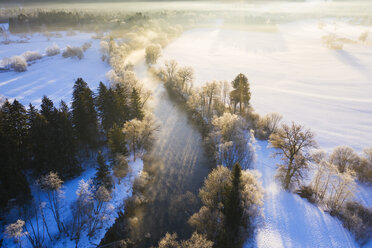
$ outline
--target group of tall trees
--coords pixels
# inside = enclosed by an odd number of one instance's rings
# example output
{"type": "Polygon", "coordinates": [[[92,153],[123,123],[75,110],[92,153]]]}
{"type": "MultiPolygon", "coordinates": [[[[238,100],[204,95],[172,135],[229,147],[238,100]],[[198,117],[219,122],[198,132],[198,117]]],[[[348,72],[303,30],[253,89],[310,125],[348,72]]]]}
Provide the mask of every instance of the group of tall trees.
{"type": "Polygon", "coordinates": [[[249,82],[246,76],[241,73],[237,75],[231,83],[224,81],[219,81],[207,82],[202,88],[194,88],[193,83],[194,73],[192,67],[179,67],[176,61],[172,60],[170,61],[166,61],[164,68],[160,68],[157,73],[160,79],[166,83],[167,85],[180,94],[187,100],[188,104],[192,109],[196,109],[201,113],[204,118],[209,119],[216,115],[221,116],[224,112],[228,112],[245,116],[251,109],[249,102],[250,102],[251,95],[249,82]]]}
{"type": "MultiPolygon", "coordinates": [[[[95,151],[107,141],[113,158],[117,155],[128,155],[125,136],[122,130],[124,123],[132,119],[142,120],[144,116],[143,107],[140,96],[136,89],[131,89],[118,85],[108,88],[101,82],[96,96],[83,79],[78,78],[74,85],[71,105],[71,109],[62,100],[57,108],[49,97],[43,96],[39,110],[31,104],[26,108],[16,100],[12,102],[5,100],[0,109],[0,158],[1,162],[0,173],[1,197],[0,201],[1,207],[5,207],[10,199],[15,199],[19,205],[30,199],[30,189],[24,173],[28,169],[35,175],[44,175],[54,170],[64,180],[78,175],[82,170],[78,154],[84,155],[89,151],[95,151]]],[[[104,164],[99,159],[98,164],[104,164]]]]}

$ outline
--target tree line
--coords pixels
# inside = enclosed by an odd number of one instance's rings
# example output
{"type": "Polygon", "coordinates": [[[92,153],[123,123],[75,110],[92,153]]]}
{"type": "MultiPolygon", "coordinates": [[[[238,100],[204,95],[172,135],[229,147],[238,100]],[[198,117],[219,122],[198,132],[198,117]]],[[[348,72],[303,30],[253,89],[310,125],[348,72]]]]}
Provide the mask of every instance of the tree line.
{"type": "Polygon", "coordinates": [[[136,89],[130,89],[118,84],[113,87],[107,87],[101,82],[96,96],[84,80],[80,78],[74,83],[71,108],[62,100],[57,108],[51,99],[46,96],[42,98],[40,109],[35,108],[31,103],[27,108],[16,100],[11,101],[5,100],[0,109],[0,153],[1,165],[0,169],[1,195],[0,205],[3,209],[12,198],[18,204],[22,204],[31,198],[30,189],[25,175],[26,171],[32,173],[33,177],[46,174],[53,170],[64,180],[77,176],[82,170],[82,161],[81,157],[95,152],[104,144],[108,143],[112,156],[120,155],[128,155],[125,137],[121,130],[124,124],[133,119],[142,120],[144,114],[140,96],[136,89]]]}

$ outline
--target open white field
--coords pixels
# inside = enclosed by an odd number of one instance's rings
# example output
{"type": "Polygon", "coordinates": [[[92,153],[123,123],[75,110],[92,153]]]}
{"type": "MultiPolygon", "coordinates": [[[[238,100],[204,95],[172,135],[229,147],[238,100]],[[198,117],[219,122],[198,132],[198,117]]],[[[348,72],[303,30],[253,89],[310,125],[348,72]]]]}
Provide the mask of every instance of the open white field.
{"type": "Polygon", "coordinates": [[[339,37],[355,40],[365,31],[372,31],[372,27],[362,26],[353,26],[342,22],[324,21],[326,25],[320,29],[318,20],[310,20],[275,26],[278,32],[270,32],[227,30],[219,28],[211,29],[196,29],[186,32],[178,39],[164,50],[162,61],[174,59],[182,65],[189,65],[195,69],[196,85],[203,85],[206,81],[219,80],[226,80],[230,81],[240,72],[246,74],[251,83],[252,98],[251,103],[258,113],[263,114],[271,112],[277,112],[283,115],[286,122],[294,121],[305,125],[316,133],[316,138],[321,148],[330,149],[339,145],[348,145],[358,150],[372,146],[372,47],[365,44],[345,44],[342,50],[333,50],[326,47],[322,44],[322,37],[331,34],[335,34],[339,37]]]}
{"type": "MultiPolygon", "coordinates": [[[[265,141],[258,142],[257,161],[255,167],[262,175],[262,185],[265,190],[264,205],[263,207],[264,219],[263,223],[258,227],[257,234],[255,238],[254,247],[263,248],[306,247],[330,248],[331,247],[337,248],[342,247],[346,248],[359,247],[351,234],[347,229],[343,228],[342,223],[336,218],[325,212],[313,204],[295,194],[290,193],[283,190],[278,182],[274,180],[276,169],[275,163],[280,163],[279,159],[274,159],[269,155],[274,150],[266,148],[268,143],[265,141]]],[[[372,247],[371,242],[364,247],[372,247]]],[[[249,247],[248,243],[245,247],[249,247]]]]}
{"type": "Polygon", "coordinates": [[[76,58],[63,58],[61,54],[50,57],[46,56],[39,60],[34,61],[28,66],[28,70],[24,72],[0,72],[0,95],[12,99],[16,98],[23,104],[29,104],[30,102],[35,105],[39,105],[43,96],[46,95],[56,102],[57,105],[60,100],[70,102],[74,83],[77,78],[82,77],[93,90],[97,87],[100,81],[106,82],[106,74],[110,69],[109,65],[101,61],[101,55],[99,49],[99,40],[92,38],[93,33],[83,33],[77,32],[76,35],[68,36],[65,31],[60,33],[64,36],[59,38],[53,37],[48,40],[45,36],[38,34],[28,35],[28,39],[22,38],[13,35],[9,36],[12,41],[25,39],[26,43],[20,43],[0,44],[0,60],[4,58],[19,55],[27,51],[37,51],[44,54],[47,47],[55,43],[61,48],[61,52],[67,45],[76,46],[81,46],[86,42],[91,42],[93,46],[84,52],[84,58],[80,60],[76,58]]]}

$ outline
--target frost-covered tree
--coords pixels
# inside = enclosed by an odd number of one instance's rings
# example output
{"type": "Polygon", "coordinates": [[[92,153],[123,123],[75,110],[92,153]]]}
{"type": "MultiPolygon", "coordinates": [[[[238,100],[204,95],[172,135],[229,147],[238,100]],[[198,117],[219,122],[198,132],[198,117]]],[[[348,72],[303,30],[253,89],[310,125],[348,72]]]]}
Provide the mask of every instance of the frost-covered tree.
{"type": "Polygon", "coordinates": [[[146,54],[146,60],[147,64],[155,64],[158,59],[161,55],[161,46],[158,44],[151,44],[147,46],[145,50],[146,54]]]}
{"type": "Polygon", "coordinates": [[[207,82],[203,87],[202,90],[203,93],[202,93],[205,99],[205,104],[207,107],[207,115],[208,117],[211,116],[212,105],[217,97],[218,96],[220,95],[220,89],[219,84],[215,81],[214,81],[210,83],[207,82]]]}
{"type": "Polygon", "coordinates": [[[259,139],[268,139],[271,134],[277,132],[280,123],[282,119],[282,117],[280,114],[276,113],[270,113],[259,119],[257,126],[258,126],[257,129],[256,133],[259,139]]]}
{"type": "Polygon", "coordinates": [[[123,130],[127,138],[130,150],[134,154],[134,161],[138,155],[143,153],[145,149],[151,146],[154,140],[154,132],[157,128],[154,120],[151,114],[147,114],[142,121],[138,120],[139,119],[134,119],[125,123],[123,130]]]}
{"type": "Polygon", "coordinates": [[[165,61],[165,70],[164,75],[165,73],[163,80],[165,81],[163,82],[174,83],[176,82],[178,68],[178,64],[175,60],[165,61]]]}
{"type": "Polygon", "coordinates": [[[61,218],[60,211],[60,206],[61,196],[63,193],[62,189],[63,181],[59,178],[58,174],[54,172],[50,172],[50,173],[46,175],[41,177],[36,183],[40,186],[41,190],[45,191],[47,194],[47,198],[49,205],[49,207],[52,213],[57,225],[57,227],[60,233],[64,232],[65,228],[61,218]]]}
{"type": "Polygon", "coordinates": [[[77,200],[71,205],[72,217],[72,223],[70,229],[69,228],[70,234],[70,238],[75,241],[76,246],[77,248],[81,237],[82,232],[88,227],[93,220],[94,202],[94,194],[95,188],[93,184],[92,180],[87,180],[87,182],[83,179],[79,181],[79,185],[77,191],[76,190],[77,200]]]}
{"type": "Polygon", "coordinates": [[[212,248],[213,246],[213,242],[207,239],[205,235],[200,234],[196,232],[194,232],[191,237],[187,240],[177,241],[177,234],[175,233],[171,234],[167,233],[166,234],[159,242],[158,244],[158,248],[212,248]]]}
{"type": "Polygon", "coordinates": [[[96,192],[95,193],[95,200],[93,214],[93,219],[89,224],[88,233],[89,237],[94,235],[97,228],[101,225],[104,220],[106,213],[105,213],[107,201],[108,203],[111,199],[111,196],[109,190],[107,190],[104,186],[100,186],[96,192]]]}
{"type": "Polygon", "coordinates": [[[244,169],[248,168],[255,160],[255,150],[254,145],[255,141],[254,136],[252,131],[249,135],[244,135],[244,120],[239,116],[225,112],[222,116],[218,117],[215,116],[212,121],[213,128],[212,137],[216,146],[217,151],[216,158],[218,162],[230,168],[236,163],[240,163],[244,169]]]}
{"type": "Polygon", "coordinates": [[[351,147],[344,146],[340,146],[335,148],[330,156],[330,162],[338,167],[339,171],[342,172],[346,171],[348,169],[353,169],[358,165],[359,161],[359,156],[354,151],[351,147]]]}
{"type": "Polygon", "coordinates": [[[177,77],[180,83],[180,86],[181,90],[186,90],[191,88],[191,84],[194,79],[194,71],[192,67],[187,67],[181,67],[177,72],[177,77]]]}
{"type": "MultiPolygon", "coordinates": [[[[244,238],[245,233],[240,231],[238,236],[232,237],[231,230],[231,225],[240,226],[234,230],[242,230],[246,227],[251,224],[260,211],[259,210],[263,203],[263,190],[257,179],[257,173],[249,171],[241,171],[241,173],[232,173],[227,167],[219,166],[211,172],[205,180],[203,186],[199,192],[199,196],[203,204],[202,208],[196,213],[190,217],[189,222],[199,232],[205,234],[207,238],[217,243],[217,247],[226,247],[226,241],[235,238],[240,241],[244,238]],[[237,214],[235,214],[237,209],[239,209],[240,220],[235,221],[237,214]],[[229,237],[225,236],[230,233],[229,237]]],[[[239,172],[239,168],[236,170],[239,172]]]]}
{"type": "Polygon", "coordinates": [[[22,247],[22,243],[21,242],[23,237],[27,235],[27,234],[28,233],[24,232],[24,228],[25,222],[22,220],[18,220],[14,223],[10,224],[5,227],[5,233],[4,231],[5,236],[9,239],[13,239],[15,243],[16,243],[18,247],[22,247]]]}
{"type": "Polygon", "coordinates": [[[283,188],[287,190],[291,189],[299,185],[305,176],[309,168],[310,150],[316,146],[316,143],[314,139],[314,134],[310,130],[304,129],[303,126],[292,123],[291,125],[283,124],[281,128],[275,133],[271,134],[269,138],[270,146],[277,149],[274,153],[275,156],[281,156],[283,163],[278,165],[278,168],[276,176],[282,184],[283,188]]]}
{"type": "Polygon", "coordinates": [[[321,156],[317,156],[314,160],[317,166],[317,170],[311,184],[312,189],[314,193],[315,201],[323,205],[332,211],[337,211],[347,202],[352,199],[355,189],[356,184],[355,181],[355,172],[347,168],[344,172],[340,172],[338,165],[333,164],[331,158],[325,154],[321,156]]]}

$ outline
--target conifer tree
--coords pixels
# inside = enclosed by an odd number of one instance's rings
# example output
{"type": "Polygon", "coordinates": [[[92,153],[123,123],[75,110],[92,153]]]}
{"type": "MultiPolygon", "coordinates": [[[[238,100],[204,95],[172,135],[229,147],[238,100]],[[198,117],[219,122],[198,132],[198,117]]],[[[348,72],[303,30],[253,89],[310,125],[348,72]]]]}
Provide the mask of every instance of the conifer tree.
{"type": "Polygon", "coordinates": [[[56,111],[54,104],[52,100],[46,96],[43,96],[42,101],[40,113],[45,117],[47,121],[52,121],[53,115],[56,111]]]}
{"type": "Polygon", "coordinates": [[[23,203],[31,198],[30,189],[27,181],[22,171],[25,168],[27,160],[26,144],[27,128],[27,120],[26,111],[22,105],[18,101],[14,100],[12,105],[7,99],[0,108],[0,186],[0,206],[4,207],[10,199],[16,199],[16,203],[23,203]]]}
{"type": "Polygon", "coordinates": [[[123,85],[119,84],[117,84],[114,89],[113,92],[114,93],[115,109],[114,115],[116,118],[115,120],[116,124],[120,126],[127,121],[130,120],[130,115],[128,103],[128,94],[129,96],[128,90],[123,85]]]}
{"type": "Polygon", "coordinates": [[[138,92],[135,88],[133,88],[131,96],[131,105],[132,119],[137,118],[138,120],[142,120],[144,116],[143,110],[142,107],[141,98],[138,92]]]}
{"type": "Polygon", "coordinates": [[[237,247],[239,244],[239,230],[241,226],[245,226],[243,215],[243,209],[241,203],[241,193],[243,189],[241,181],[241,177],[242,173],[241,170],[241,166],[237,163],[232,167],[231,178],[231,185],[228,185],[225,193],[226,195],[224,205],[225,224],[226,240],[226,244],[232,247],[237,247]]]}
{"type": "Polygon", "coordinates": [[[246,76],[241,73],[237,75],[237,77],[232,81],[232,85],[233,89],[230,94],[230,99],[234,104],[234,114],[236,110],[236,106],[239,102],[240,106],[240,114],[244,113],[243,112],[243,105],[248,105],[251,97],[250,89],[248,80],[246,76]]]}
{"type": "Polygon", "coordinates": [[[94,148],[97,146],[97,142],[99,133],[98,130],[98,126],[97,113],[94,105],[93,94],[87,84],[82,78],[78,78],[73,88],[72,115],[72,119],[74,127],[76,131],[78,139],[81,145],[85,146],[87,148],[94,148]]]}
{"type": "Polygon", "coordinates": [[[95,176],[94,181],[98,189],[100,187],[98,186],[103,186],[107,189],[110,190],[112,187],[113,182],[112,181],[112,177],[111,177],[109,168],[105,161],[105,160],[101,152],[99,152],[97,158],[97,171],[95,176]]]}
{"type": "Polygon", "coordinates": [[[58,154],[55,155],[59,158],[58,166],[60,168],[57,169],[64,178],[75,176],[81,172],[81,167],[77,160],[77,147],[75,134],[72,123],[71,115],[69,109],[67,105],[64,101],[61,101],[60,106],[58,113],[56,126],[58,127],[55,134],[56,136],[56,146],[58,154]]]}
{"type": "Polygon", "coordinates": [[[116,154],[127,155],[128,151],[126,145],[125,135],[121,128],[115,123],[108,133],[108,145],[112,156],[114,156],[116,154]]]}

